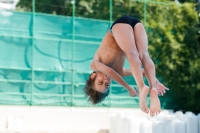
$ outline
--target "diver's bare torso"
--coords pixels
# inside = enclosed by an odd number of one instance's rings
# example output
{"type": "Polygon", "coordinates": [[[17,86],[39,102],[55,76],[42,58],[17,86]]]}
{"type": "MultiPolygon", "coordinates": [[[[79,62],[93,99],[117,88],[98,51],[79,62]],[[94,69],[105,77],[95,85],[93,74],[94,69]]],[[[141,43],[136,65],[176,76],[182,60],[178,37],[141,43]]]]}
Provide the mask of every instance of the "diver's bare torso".
{"type": "Polygon", "coordinates": [[[123,68],[125,59],[125,55],[124,53],[118,45],[115,40],[112,34],[108,31],[103,39],[103,40],[100,46],[96,52],[94,56],[93,62],[94,61],[98,60],[100,62],[116,71],[117,73],[121,75],[123,72],[123,68]]]}

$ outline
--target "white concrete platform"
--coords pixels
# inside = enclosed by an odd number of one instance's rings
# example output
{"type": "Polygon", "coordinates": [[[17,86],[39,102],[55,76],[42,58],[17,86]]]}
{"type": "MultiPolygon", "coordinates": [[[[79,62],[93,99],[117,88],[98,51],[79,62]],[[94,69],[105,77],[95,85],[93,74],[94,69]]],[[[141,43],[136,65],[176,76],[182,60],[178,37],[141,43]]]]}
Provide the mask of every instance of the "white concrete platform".
{"type": "Polygon", "coordinates": [[[89,107],[85,108],[73,107],[41,107],[21,106],[0,106],[0,133],[108,133],[110,126],[110,116],[118,113],[128,115],[133,113],[140,117],[146,117],[146,114],[142,113],[139,109],[135,109],[113,108],[99,108],[89,107]]]}

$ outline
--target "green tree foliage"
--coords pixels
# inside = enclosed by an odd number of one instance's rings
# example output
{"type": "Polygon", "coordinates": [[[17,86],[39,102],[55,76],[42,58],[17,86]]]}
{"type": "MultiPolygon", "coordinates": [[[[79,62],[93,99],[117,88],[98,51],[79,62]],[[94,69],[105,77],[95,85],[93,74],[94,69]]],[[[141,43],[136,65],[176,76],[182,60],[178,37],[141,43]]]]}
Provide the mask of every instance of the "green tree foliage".
{"type": "Polygon", "coordinates": [[[191,110],[195,112],[200,112],[199,96],[200,92],[200,84],[199,80],[200,74],[199,70],[200,66],[200,45],[197,38],[197,30],[196,26],[198,21],[198,17],[197,13],[193,9],[194,5],[190,4],[184,4],[180,6],[173,4],[168,6],[148,5],[147,12],[147,25],[149,41],[150,46],[149,47],[152,57],[156,64],[157,75],[161,76],[163,80],[163,83],[170,87],[172,90],[169,96],[173,98],[175,103],[183,110],[191,110]]]}
{"type": "Polygon", "coordinates": [[[107,20],[109,19],[109,1],[107,0],[103,0],[99,1],[95,0],[80,0],[75,4],[77,4],[76,15],[77,16],[82,17],[93,18],[107,20]]]}
{"type": "MultiPolygon", "coordinates": [[[[159,5],[147,3],[146,20],[146,28],[149,40],[149,49],[151,56],[154,61],[156,65],[156,69],[157,75],[161,77],[163,83],[171,89],[163,99],[164,100],[169,97],[173,99],[173,103],[167,103],[170,104],[177,105],[176,107],[183,110],[190,110],[196,112],[200,112],[200,79],[199,81],[200,73],[199,69],[200,67],[200,45],[198,40],[197,33],[198,14],[194,9],[195,5],[190,3],[190,4],[187,3],[178,5],[174,2],[170,2],[172,3],[168,5],[159,5]]],[[[76,16],[81,17],[94,18],[98,19],[109,20],[109,0],[76,0],[76,16]]],[[[127,0],[113,0],[113,20],[123,15],[128,15],[136,17],[140,19],[144,22],[144,3],[127,0]]],[[[36,12],[56,14],[62,15],[71,16],[72,12],[72,7],[71,0],[61,0],[57,1],[51,0],[36,0],[36,12]]],[[[20,9],[31,11],[32,3],[31,5],[31,0],[22,0],[17,4],[20,9]]]]}
{"type": "MultiPolygon", "coordinates": [[[[35,0],[35,11],[41,13],[45,13],[61,15],[71,16],[72,12],[72,7],[71,0],[57,0],[59,1],[51,0],[35,0]]],[[[19,10],[28,11],[32,11],[32,0],[20,0],[17,5],[17,9],[19,10]]]]}
{"type": "MultiPolygon", "coordinates": [[[[82,17],[99,19],[108,20],[110,19],[110,13],[109,0],[75,0],[76,10],[75,8],[76,16],[78,17],[82,17]]],[[[60,15],[71,16],[72,14],[72,1],[74,0],[61,0],[57,1],[51,0],[35,0],[35,11],[41,13],[47,13],[51,14],[60,15]]],[[[115,19],[120,16],[123,15],[130,15],[135,16],[135,10],[132,10],[135,8],[131,8],[133,3],[132,4],[131,0],[113,0],[113,19],[115,19]]],[[[18,4],[17,3],[18,10],[32,11],[32,0],[20,0],[18,4]]]]}

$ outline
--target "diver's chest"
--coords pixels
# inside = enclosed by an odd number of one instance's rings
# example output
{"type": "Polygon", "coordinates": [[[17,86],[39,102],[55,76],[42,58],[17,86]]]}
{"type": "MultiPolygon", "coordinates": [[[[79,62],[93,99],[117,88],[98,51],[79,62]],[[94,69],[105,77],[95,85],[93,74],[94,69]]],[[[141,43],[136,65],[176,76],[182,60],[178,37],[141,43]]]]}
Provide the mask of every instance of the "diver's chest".
{"type": "Polygon", "coordinates": [[[124,61],[124,55],[120,53],[117,53],[109,51],[105,51],[105,53],[104,51],[102,55],[101,53],[100,61],[104,64],[108,66],[112,66],[114,64],[119,63],[123,63],[124,61]]]}

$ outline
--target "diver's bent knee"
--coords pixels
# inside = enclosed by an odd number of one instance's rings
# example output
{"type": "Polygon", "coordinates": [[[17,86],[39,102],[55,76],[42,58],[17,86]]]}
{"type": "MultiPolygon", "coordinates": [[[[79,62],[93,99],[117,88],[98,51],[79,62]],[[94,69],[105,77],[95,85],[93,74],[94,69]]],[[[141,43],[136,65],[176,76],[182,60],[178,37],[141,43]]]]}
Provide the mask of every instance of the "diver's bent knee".
{"type": "Polygon", "coordinates": [[[128,59],[133,58],[139,58],[139,53],[135,51],[129,51],[124,53],[126,54],[126,55],[128,59]]]}
{"type": "Polygon", "coordinates": [[[130,61],[134,60],[135,63],[141,64],[141,60],[140,60],[138,52],[132,51],[130,51],[126,53],[127,59],[130,61]]]}
{"type": "Polygon", "coordinates": [[[149,59],[150,57],[148,53],[149,52],[139,52],[139,57],[141,61],[146,60],[144,59],[149,59]]]}

